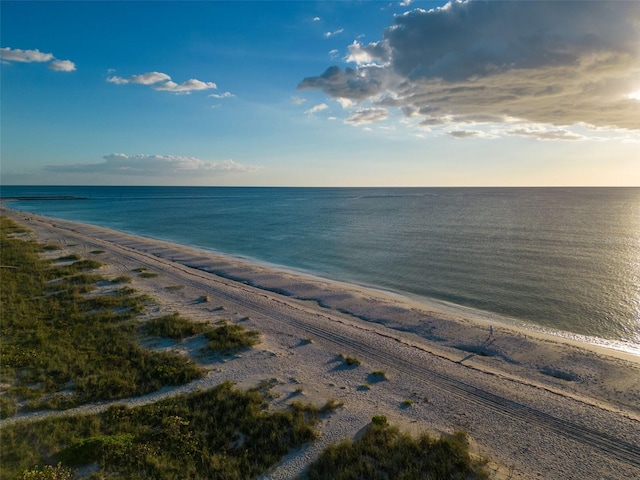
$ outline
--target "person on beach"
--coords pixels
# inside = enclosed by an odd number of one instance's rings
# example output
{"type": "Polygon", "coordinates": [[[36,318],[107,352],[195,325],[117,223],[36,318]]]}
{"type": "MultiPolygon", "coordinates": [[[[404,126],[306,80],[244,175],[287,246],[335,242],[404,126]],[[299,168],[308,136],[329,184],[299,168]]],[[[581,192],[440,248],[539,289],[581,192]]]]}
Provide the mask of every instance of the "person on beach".
{"type": "Polygon", "coordinates": [[[489,339],[493,339],[494,337],[494,332],[493,327],[494,326],[490,325],[489,330],[489,339]]]}

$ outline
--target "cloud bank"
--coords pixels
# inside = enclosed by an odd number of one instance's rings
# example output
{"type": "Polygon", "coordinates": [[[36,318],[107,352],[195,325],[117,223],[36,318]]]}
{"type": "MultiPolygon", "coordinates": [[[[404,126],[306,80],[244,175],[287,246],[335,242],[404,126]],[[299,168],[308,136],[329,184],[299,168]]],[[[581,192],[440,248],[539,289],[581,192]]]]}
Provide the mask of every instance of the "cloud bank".
{"type": "Polygon", "coordinates": [[[80,173],[122,175],[138,175],[158,177],[211,176],[254,171],[256,167],[240,164],[232,160],[214,161],[207,161],[192,157],[161,155],[148,155],[144,154],[134,155],[128,155],[120,153],[114,153],[103,156],[103,163],[51,166],[46,167],[47,171],[59,173],[67,173],[71,174],[80,173]]]}
{"type": "Polygon", "coordinates": [[[50,62],[48,66],[51,70],[67,72],[75,71],[76,69],[74,62],[67,60],[57,60],[52,53],[47,53],[41,52],[37,49],[31,50],[12,49],[9,47],[2,47],[0,50],[0,58],[3,63],[17,62],[22,63],[43,63],[50,62]]]}
{"type": "MultiPolygon", "coordinates": [[[[356,65],[352,68],[329,67],[323,74],[303,79],[299,84],[298,89],[320,89],[331,97],[369,103],[375,107],[397,107],[408,117],[418,119],[424,126],[451,123],[518,122],[564,126],[579,124],[602,128],[640,129],[640,102],[631,96],[640,89],[640,2],[457,1],[429,11],[416,9],[395,17],[393,24],[385,30],[382,40],[365,45],[355,42],[349,46],[346,61],[356,65]]],[[[534,135],[532,131],[514,130],[515,135],[534,135]]]]}
{"type": "Polygon", "coordinates": [[[176,93],[189,94],[194,91],[199,91],[211,89],[216,89],[217,85],[213,82],[205,82],[195,79],[190,79],[180,84],[174,82],[168,74],[160,72],[149,72],[139,75],[133,75],[127,78],[116,76],[111,76],[107,77],[106,81],[117,85],[136,84],[150,86],[155,90],[164,91],[168,91],[176,93]]]}

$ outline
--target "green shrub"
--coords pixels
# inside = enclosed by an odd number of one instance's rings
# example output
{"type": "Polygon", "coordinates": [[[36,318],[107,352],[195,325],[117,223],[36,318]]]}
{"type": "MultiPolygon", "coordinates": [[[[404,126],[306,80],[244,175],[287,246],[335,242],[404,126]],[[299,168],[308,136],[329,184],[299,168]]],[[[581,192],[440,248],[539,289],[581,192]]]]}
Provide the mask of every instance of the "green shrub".
{"type": "Polygon", "coordinates": [[[87,401],[107,400],[149,393],[164,386],[185,383],[201,376],[202,372],[191,360],[179,355],[144,350],[136,344],[136,326],[131,320],[151,302],[150,298],[125,287],[108,294],[88,297],[83,294],[92,290],[102,278],[84,270],[99,266],[98,262],[81,260],[60,268],[51,268],[52,262],[41,258],[42,246],[30,240],[10,237],[5,226],[10,225],[6,219],[2,219],[0,234],[0,264],[18,267],[0,270],[0,279],[2,287],[2,307],[0,311],[0,358],[2,382],[13,385],[0,398],[0,416],[15,415],[17,402],[27,402],[23,409],[68,408],[87,401]]]}
{"type": "Polygon", "coordinates": [[[202,323],[197,323],[182,317],[177,313],[167,315],[149,320],[143,328],[144,332],[149,335],[167,338],[177,339],[181,339],[201,333],[208,328],[206,324],[202,323]]]}
{"type": "Polygon", "coordinates": [[[112,407],[102,414],[55,418],[3,427],[3,461],[1,478],[17,478],[19,474],[34,465],[59,461],[66,466],[98,464],[98,469],[91,478],[125,478],[148,479],[186,478],[195,480],[256,478],[278,462],[291,450],[311,441],[316,437],[314,426],[319,420],[320,410],[313,405],[297,403],[284,410],[273,411],[266,408],[265,396],[256,389],[239,391],[228,381],[215,388],[169,399],[145,406],[132,408],[121,406],[112,407]]]}
{"type": "Polygon", "coordinates": [[[251,331],[246,329],[240,325],[233,324],[229,324],[225,322],[221,326],[208,328],[205,332],[205,336],[209,341],[207,348],[212,351],[223,353],[232,353],[245,348],[255,345],[259,339],[259,332],[255,331],[251,331]]]}
{"type": "Polygon", "coordinates": [[[70,469],[60,464],[56,465],[57,466],[46,465],[41,468],[35,468],[24,472],[19,478],[19,480],[70,480],[74,478],[74,472],[70,469]]]}
{"type": "Polygon", "coordinates": [[[67,465],[81,466],[98,462],[102,463],[116,461],[130,452],[132,448],[134,439],[133,435],[129,433],[122,434],[92,437],[80,440],[65,448],[58,454],[58,458],[67,465]]]}
{"type": "Polygon", "coordinates": [[[378,415],[372,418],[372,423],[366,432],[356,441],[346,440],[336,445],[329,445],[308,469],[307,475],[310,480],[330,479],[336,480],[365,478],[369,479],[382,478],[401,478],[405,480],[422,479],[455,479],[484,480],[489,478],[486,460],[474,459],[469,452],[466,433],[458,432],[449,437],[433,438],[425,433],[416,438],[400,432],[397,428],[389,425],[385,416],[378,415]]]}

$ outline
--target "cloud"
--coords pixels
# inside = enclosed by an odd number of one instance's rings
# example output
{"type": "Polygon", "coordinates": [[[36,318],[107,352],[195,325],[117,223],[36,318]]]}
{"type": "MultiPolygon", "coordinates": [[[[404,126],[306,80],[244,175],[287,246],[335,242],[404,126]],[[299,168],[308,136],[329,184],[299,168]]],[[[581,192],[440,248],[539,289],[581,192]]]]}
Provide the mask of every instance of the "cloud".
{"type": "Polygon", "coordinates": [[[36,62],[48,62],[54,58],[53,54],[40,52],[38,49],[32,50],[11,49],[10,47],[0,48],[0,59],[7,61],[11,61],[27,63],[36,62]]]}
{"type": "Polygon", "coordinates": [[[338,97],[338,98],[334,99],[343,107],[341,108],[346,109],[351,107],[355,104],[354,103],[352,100],[345,98],[338,97]]]}
{"type": "Polygon", "coordinates": [[[320,111],[328,109],[329,107],[327,104],[323,103],[316,105],[305,111],[305,114],[309,114],[310,115],[320,111]]]}
{"type": "Polygon", "coordinates": [[[49,64],[49,68],[53,70],[58,71],[70,72],[76,70],[76,66],[72,61],[66,60],[54,60],[49,64]]]}
{"type": "Polygon", "coordinates": [[[210,98],[223,99],[227,98],[231,98],[235,97],[235,95],[229,92],[225,92],[221,94],[211,94],[207,96],[210,98]]]}
{"type": "Polygon", "coordinates": [[[362,70],[347,68],[343,71],[337,66],[329,67],[321,76],[305,78],[298,86],[299,90],[317,88],[322,90],[327,94],[333,97],[347,98],[354,100],[363,100],[374,96],[381,92],[382,83],[375,78],[375,71],[370,69],[362,70]]]}
{"type": "Polygon", "coordinates": [[[200,91],[210,89],[216,89],[217,85],[213,82],[205,82],[195,79],[191,79],[179,84],[175,83],[168,74],[154,71],[138,75],[134,75],[127,78],[116,76],[107,77],[106,82],[113,83],[118,85],[133,84],[137,84],[149,86],[156,90],[165,91],[170,91],[176,93],[180,93],[189,94],[193,91],[200,91]]]}
{"type": "Polygon", "coordinates": [[[479,121],[472,118],[493,119],[485,121],[518,121],[559,126],[582,124],[604,128],[640,129],[640,111],[629,95],[637,91],[640,78],[640,2],[615,2],[615,9],[610,2],[457,1],[429,11],[416,9],[395,17],[393,24],[386,29],[381,40],[365,45],[353,41],[346,60],[355,64],[355,68],[330,67],[321,75],[302,79],[298,89],[320,89],[328,95],[381,106],[396,107],[429,121],[439,119],[444,122],[479,121]]]}
{"type": "Polygon", "coordinates": [[[483,133],[479,131],[467,130],[457,130],[455,131],[451,131],[447,133],[450,136],[456,138],[463,138],[478,137],[483,135],[483,133]]]}
{"type": "Polygon", "coordinates": [[[539,140],[582,140],[586,138],[583,135],[577,134],[565,129],[546,129],[538,127],[531,127],[527,128],[518,128],[509,130],[507,133],[513,135],[533,137],[539,140]]]}
{"type": "Polygon", "coordinates": [[[344,123],[356,126],[373,123],[384,120],[388,117],[389,113],[387,109],[381,108],[363,108],[357,110],[350,115],[347,119],[345,119],[344,123]]]}
{"type": "Polygon", "coordinates": [[[388,61],[390,57],[390,53],[385,42],[375,42],[368,45],[363,45],[356,41],[354,41],[348,48],[349,53],[345,60],[348,62],[353,62],[359,65],[363,65],[388,61]]]}
{"type": "Polygon", "coordinates": [[[37,49],[31,50],[12,49],[9,47],[0,48],[0,58],[3,63],[15,62],[26,63],[43,63],[50,62],[48,66],[51,70],[67,72],[76,71],[76,66],[71,60],[57,60],[52,53],[45,53],[41,52],[37,49]]]}
{"type": "Polygon", "coordinates": [[[203,82],[199,80],[195,79],[191,79],[180,84],[170,81],[157,85],[153,86],[154,90],[159,90],[170,91],[180,93],[189,93],[193,91],[198,91],[210,89],[216,89],[217,85],[212,82],[203,82]]]}
{"type": "Polygon", "coordinates": [[[319,22],[321,20],[319,16],[318,18],[317,16],[313,18],[314,23],[315,22],[319,22]]]}
{"type": "Polygon", "coordinates": [[[344,30],[345,29],[341,28],[337,30],[332,32],[326,32],[324,35],[325,38],[330,38],[334,36],[338,35],[344,32],[344,30]]]}
{"type": "Polygon", "coordinates": [[[297,96],[293,96],[292,98],[291,96],[291,102],[295,105],[300,105],[306,102],[308,100],[297,96]]]}
{"type": "Polygon", "coordinates": [[[185,176],[212,176],[224,174],[255,171],[255,167],[237,163],[232,160],[214,161],[207,161],[192,157],[160,155],[128,155],[120,153],[114,153],[103,156],[104,161],[100,163],[50,166],[46,167],[46,171],[61,173],[79,173],[129,175],[138,175],[160,177],[185,176]]]}
{"type": "Polygon", "coordinates": [[[121,85],[132,83],[137,84],[148,85],[152,85],[156,83],[169,81],[171,78],[170,76],[164,73],[158,72],[150,72],[140,75],[134,75],[128,78],[124,78],[116,76],[112,76],[107,78],[107,82],[116,84],[121,85]]]}

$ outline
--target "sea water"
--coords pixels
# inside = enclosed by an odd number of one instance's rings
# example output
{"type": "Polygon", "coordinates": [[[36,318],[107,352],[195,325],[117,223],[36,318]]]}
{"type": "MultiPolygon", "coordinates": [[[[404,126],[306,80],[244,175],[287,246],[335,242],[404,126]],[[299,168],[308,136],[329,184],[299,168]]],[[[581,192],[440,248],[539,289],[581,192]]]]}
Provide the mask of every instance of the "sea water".
{"type": "Polygon", "coordinates": [[[2,197],[71,195],[86,198],[78,200],[12,200],[11,208],[103,226],[304,271],[326,277],[385,289],[407,295],[445,302],[567,336],[608,343],[640,353],[640,188],[252,188],[212,187],[2,187],[2,197]]]}

